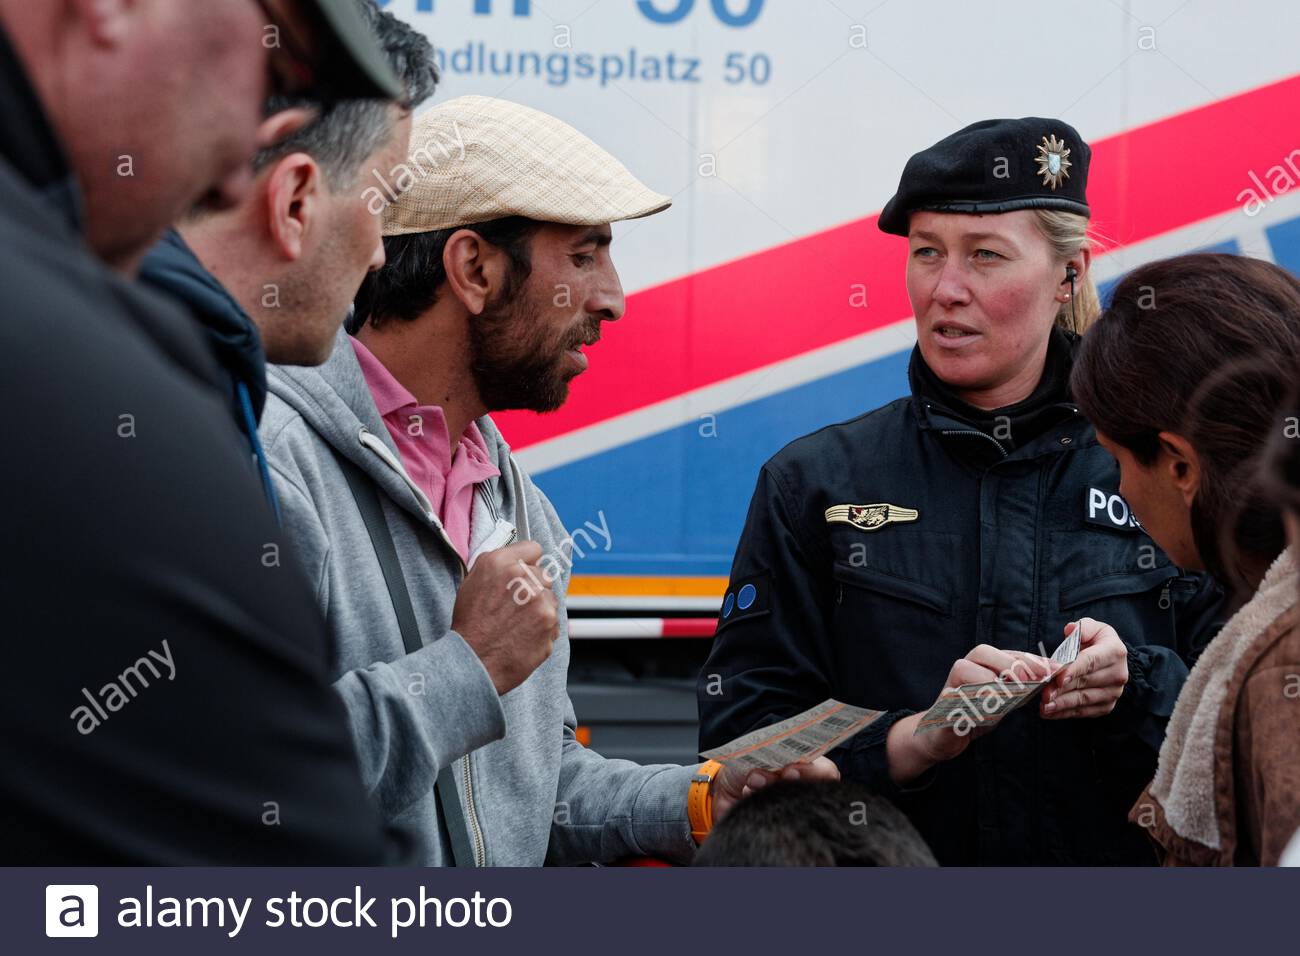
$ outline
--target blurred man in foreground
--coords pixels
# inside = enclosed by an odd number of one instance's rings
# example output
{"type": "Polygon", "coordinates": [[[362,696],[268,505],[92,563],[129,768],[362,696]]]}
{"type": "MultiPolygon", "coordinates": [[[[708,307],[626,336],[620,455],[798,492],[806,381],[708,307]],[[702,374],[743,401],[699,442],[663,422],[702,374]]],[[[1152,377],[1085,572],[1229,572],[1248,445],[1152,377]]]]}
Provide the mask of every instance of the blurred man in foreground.
{"type": "Polygon", "coordinates": [[[193,320],[104,267],[129,272],[167,224],[197,201],[232,203],[245,191],[263,105],[271,91],[314,97],[332,77],[335,94],[393,97],[399,89],[344,0],[211,0],[205,3],[0,0],[0,271],[8,307],[0,344],[0,402],[25,430],[0,477],[5,501],[0,601],[5,610],[10,687],[0,700],[6,766],[0,787],[0,845],[7,863],[377,863],[387,853],[381,826],[361,789],[336,699],[323,682],[325,631],[297,569],[281,559],[276,527],[249,473],[218,389],[219,373],[193,320]]]}

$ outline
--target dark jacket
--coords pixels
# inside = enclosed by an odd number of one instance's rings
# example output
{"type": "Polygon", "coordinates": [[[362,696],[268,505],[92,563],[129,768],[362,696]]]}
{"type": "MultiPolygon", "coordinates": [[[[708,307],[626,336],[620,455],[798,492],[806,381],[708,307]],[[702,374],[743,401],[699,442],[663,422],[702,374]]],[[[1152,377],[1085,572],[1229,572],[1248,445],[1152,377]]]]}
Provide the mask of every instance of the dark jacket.
{"type": "Polygon", "coordinates": [[[246,440],[265,495],[278,519],[280,508],[257,430],[267,395],[266,359],[258,329],[241,306],[199,260],[175,229],[169,229],[162,239],[145,257],[140,272],[142,282],[180,300],[201,325],[225,378],[224,387],[234,422],[246,440]]]}
{"type": "Polygon", "coordinates": [[[1208,582],[1181,574],[1130,518],[1118,494],[1118,468],[1067,397],[1073,341],[1055,332],[1047,370],[1034,397],[997,415],[965,407],[943,389],[914,352],[911,373],[913,396],[794,441],[762,468],[733,566],[728,596],[700,688],[701,748],[713,748],[748,730],[791,716],[829,697],[889,713],[832,755],[845,775],[892,797],[914,822],[942,864],[1013,864],[1152,863],[1155,857],[1140,830],[1126,823],[1126,812],[1152,772],[1163,729],[1193,656],[1212,636],[1221,596],[1208,582]],[[1044,722],[1034,706],[1020,709],[963,753],[901,792],[889,782],[885,735],[896,720],[930,707],[954,663],[979,643],[1049,654],[1062,639],[1064,625],[1085,615],[1110,623],[1129,644],[1130,681],[1114,713],[1104,718],[1044,722]],[[915,520],[857,524],[828,520],[827,510],[839,505],[890,505],[919,512],[915,520]]]}
{"type": "Polygon", "coordinates": [[[326,633],[311,592],[289,555],[249,469],[240,436],[231,426],[218,371],[195,323],[170,304],[105,269],[76,231],[76,186],[24,71],[0,30],[0,276],[6,320],[0,324],[0,402],[23,437],[6,453],[0,481],[4,501],[0,579],[9,680],[0,699],[0,860],[8,864],[379,863],[386,858],[386,838],[362,788],[339,700],[324,681],[326,633]]]}

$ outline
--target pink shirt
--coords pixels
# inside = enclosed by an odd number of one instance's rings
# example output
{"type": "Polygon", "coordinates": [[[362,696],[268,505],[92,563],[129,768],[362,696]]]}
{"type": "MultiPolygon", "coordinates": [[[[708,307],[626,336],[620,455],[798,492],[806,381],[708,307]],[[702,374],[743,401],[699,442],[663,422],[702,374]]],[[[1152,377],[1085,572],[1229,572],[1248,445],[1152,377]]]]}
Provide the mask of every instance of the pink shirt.
{"type": "Polygon", "coordinates": [[[501,474],[489,457],[483,436],[473,421],[458,441],[456,453],[452,453],[444,415],[440,407],[420,404],[357,338],[349,337],[376,406],[398,450],[409,477],[427,495],[449,538],[463,559],[468,561],[472,518],[474,484],[501,474]]]}

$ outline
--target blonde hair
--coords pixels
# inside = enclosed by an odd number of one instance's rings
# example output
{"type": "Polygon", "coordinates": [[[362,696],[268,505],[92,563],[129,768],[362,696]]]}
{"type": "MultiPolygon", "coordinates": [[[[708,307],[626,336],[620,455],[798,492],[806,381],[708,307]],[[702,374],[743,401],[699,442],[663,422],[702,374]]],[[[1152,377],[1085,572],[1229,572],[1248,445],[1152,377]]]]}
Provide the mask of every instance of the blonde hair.
{"type": "MultiPolygon", "coordinates": [[[[1054,254],[1059,260],[1064,261],[1076,256],[1083,247],[1095,245],[1089,231],[1090,220],[1084,215],[1053,209],[1034,209],[1037,228],[1052,247],[1054,254]]],[[[1054,323],[1062,329],[1081,334],[1094,322],[1101,312],[1100,300],[1093,278],[1089,273],[1081,281],[1076,282],[1073,309],[1070,302],[1062,303],[1054,323]]]]}

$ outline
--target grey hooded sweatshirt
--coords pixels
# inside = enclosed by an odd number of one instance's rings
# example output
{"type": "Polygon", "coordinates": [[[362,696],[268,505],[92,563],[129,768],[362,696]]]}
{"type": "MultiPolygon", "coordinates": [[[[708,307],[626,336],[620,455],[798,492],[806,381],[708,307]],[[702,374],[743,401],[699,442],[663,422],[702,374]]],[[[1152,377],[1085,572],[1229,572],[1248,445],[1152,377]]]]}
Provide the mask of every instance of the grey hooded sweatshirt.
{"type": "Polygon", "coordinates": [[[272,367],[260,431],[283,510],[285,532],[307,570],[333,639],[335,687],[345,702],[365,784],[390,822],[415,836],[425,865],[450,865],[451,847],[440,826],[433,792],[439,768],[452,764],[478,866],[528,866],[610,861],[630,855],[648,855],[685,863],[695,851],[685,807],[692,767],[648,766],[603,757],[579,744],[566,682],[570,653],[565,608],[571,540],[549,501],[517,465],[489,416],[477,422],[501,476],[476,485],[470,547],[471,563],[478,554],[518,540],[536,540],[567,571],[555,587],[560,603],[561,632],[551,657],[517,688],[500,697],[476,653],[450,625],[455,598],[466,569],[422,492],[410,480],[372,398],[346,333],[340,330],[331,358],[320,368],[272,367]],[[343,455],[359,466],[378,488],[423,639],[423,648],[407,655],[378,557],[335,455],[343,455]]]}

